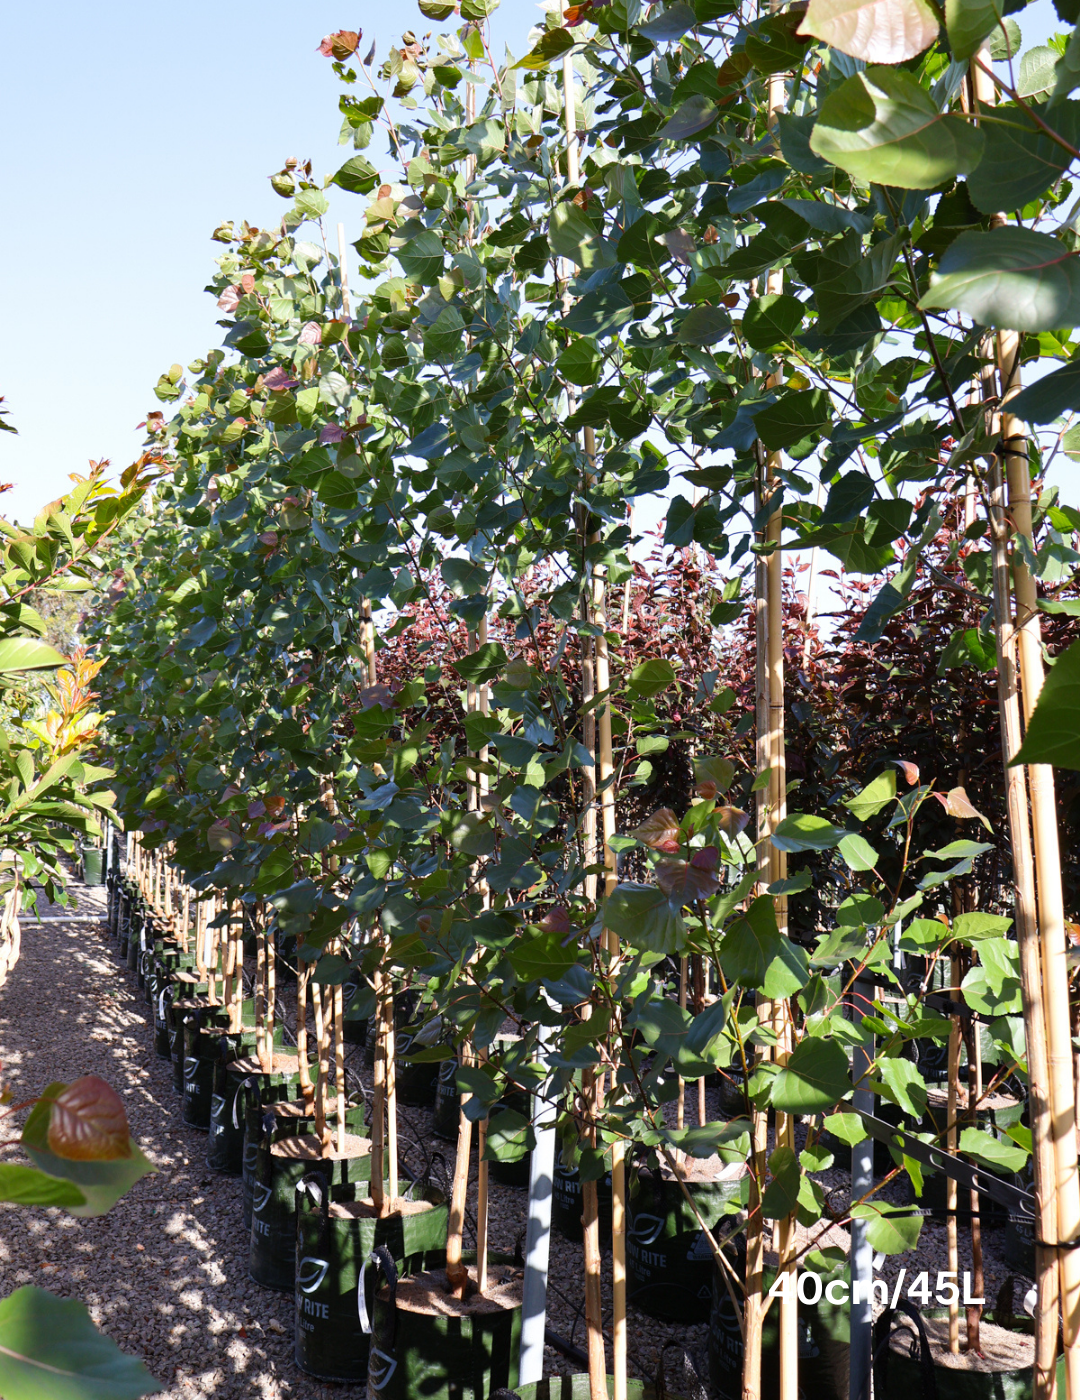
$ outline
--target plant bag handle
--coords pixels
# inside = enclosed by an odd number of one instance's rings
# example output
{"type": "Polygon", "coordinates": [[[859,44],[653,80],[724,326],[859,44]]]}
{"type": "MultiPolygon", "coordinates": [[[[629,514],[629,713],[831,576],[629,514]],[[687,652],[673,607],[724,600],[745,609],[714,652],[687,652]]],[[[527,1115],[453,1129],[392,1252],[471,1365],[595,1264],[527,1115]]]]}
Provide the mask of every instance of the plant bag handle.
{"type": "MultiPolygon", "coordinates": [[[[274,1116],[270,1114],[261,1114],[260,1118],[261,1128],[259,1145],[261,1146],[263,1137],[267,1138],[270,1148],[273,1144],[273,1132],[274,1116]]],[[[264,1173],[266,1180],[260,1179],[260,1184],[268,1185],[272,1172],[271,1154],[269,1148],[264,1155],[264,1173]]]]}
{"type": "Polygon", "coordinates": [[[320,1214],[319,1249],[323,1250],[329,1236],[329,1213],[331,1190],[322,1172],[314,1171],[304,1175],[296,1186],[296,1193],[307,1193],[312,1197],[320,1214]]]}
{"type": "Polygon", "coordinates": [[[366,1335],[372,1335],[374,1307],[369,1314],[366,1298],[366,1277],[369,1264],[375,1264],[375,1282],[372,1289],[377,1286],[377,1275],[380,1268],[385,1276],[390,1292],[391,1313],[393,1318],[390,1345],[394,1342],[396,1331],[396,1291],[398,1283],[398,1273],[391,1254],[385,1245],[378,1245],[372,1251],[361,1268],[357,1289],[358,1316],[362,1332],[366,1335]]]}
{"type": "Polygon", "coordinates": [[[257,1076],[253,1075],[247,1077],[238,1084],[234,1095],[232,1115],[233,1129],[240,1130],[239,1113],[239,1104],[242,1091],[256,1081],[257,1076]]]}
{"type": "Polygon", "coordinates": [[[922,1400],[937,1400],[937,1390],[936,1379],[929,1341],[923,1321],[915,1305],[907,1299],[899,1299],[895,1307],[886,1308],[874,1324],[872,1350],[873,1380],[875,1400],[887,1400],[887,1375],[891,1336],[896,1315],[903,1314],[915,1323],[920,1345],[920,1367],[922,1386],[922,1400]]]}

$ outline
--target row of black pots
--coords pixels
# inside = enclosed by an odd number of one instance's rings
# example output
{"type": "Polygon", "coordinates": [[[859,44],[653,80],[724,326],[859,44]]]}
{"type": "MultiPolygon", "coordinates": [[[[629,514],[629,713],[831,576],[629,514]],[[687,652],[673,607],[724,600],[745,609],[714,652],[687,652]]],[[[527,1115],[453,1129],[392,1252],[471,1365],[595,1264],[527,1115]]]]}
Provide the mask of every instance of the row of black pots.
{"type": "MultiPolygon", "coordinates": [[[[445,1197],[428,1182],[401,1182],[405,1207],[378,1219],[364,1206],[370,1192],[370,1165],[361,1104],[346,1109],[346,1150],[326,1155],[313,1135],[313,1121],[298,1092],[298,1062],[280,1049],[273,1072],[262,1071],[253,1057],[250,1033],[230,1033],[205,1000],[206,986],[192,979],[189,960],[169,945],[134,891],[114,878],[110,891],[108,927],[154,1008],[154,1042],[157,1053],[172,1060],[185,1123],[208,1132],[208,1165],[215,1171],[241,1176],[243,1222],[249,1234],[249,1274],[262,1287],[295,1293],[295,1359],[302,1371],[326,1381],[366,1383],[383,1400],[459,1395],[484,1400],[496,1390],[516,1385],[521,1305],[455,1316],[398,1308],[395,1285],[400,1278],[444,1265],[448,1213],[445,1197]],[[379,1289],[373,1261],[378,1261],[386,1279],[379,1289]]],[[[411,1098],[406,1036],[400,1038],[403,1061],[399,1084],[411,1098]]],[[[496,1270],[510,1262],[491,1255],[488,1266],[496,1270]]],[[[419,1072],[418,1081],[438,1073],[437,1064],[419,1072]]]]}

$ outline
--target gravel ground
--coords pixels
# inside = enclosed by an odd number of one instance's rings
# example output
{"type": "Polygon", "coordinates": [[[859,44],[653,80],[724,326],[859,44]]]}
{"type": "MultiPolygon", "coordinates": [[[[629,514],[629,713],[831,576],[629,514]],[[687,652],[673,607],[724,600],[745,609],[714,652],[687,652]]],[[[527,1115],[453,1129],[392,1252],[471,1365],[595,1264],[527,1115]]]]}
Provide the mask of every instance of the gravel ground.
{"type": "MultiPolygon", "coordinates": [[[[322,1400],[344,1391],[303,1377],[292,1361],[292,1297],[262,1290],[247,1278],[247,1240],[240,1224],[240,1181],[208,1172],[205,1165],[206,1135],[182,1124],[168,1064],[154,1054],[146,1003],[103,935],[104,890],[73,884],[77,910],[44,909],[44,923],[24,922],[22,958],[0,994],[0,1056],[4,1083],[18,1099],[30,1097],[48,1083],[94,1072],[111,1082],[125,1099],[133,1134],[159,1171],[141,1182],[104,1218],[78,1221],[62,1212],[0,1206],[6,1217],[0,1236],[5,1291],[30,1282],[85,1300],[96,1322],[126,1351],[140,1355],[165,1387],[165,1400],[249,1400],[322,1400]]],[[[552,1235],[548,1326],[583,1349],[580,1248],[552,1235]]],[[[630,1374],[653,1378],[662,1347],[679,1341],[704,1370],[706,1326],[666,1325],[630,1308],[630,1374]]],[[[429,1112],[402,1108],[399,1115],[403,1166],[418,1166],[434,1151],[436,1180],[452,1167],[454,1146],[431,1136],[429,1112]]],[[[526,1191],[491,1183],[490,1246],[513,1253],[524,1228],[526,1191]]],[[[897,1267],[934,1270],[944,1266],[944,1225],[926,1224],[919,1253],[885,1261],[881,1274],[891,1279],[897,1267]]],[[[988,1303],[1008,1272],[1001,1258],[1003,1231],[984,1232],[988,1303]]],[[[824,1179],[836,1207],[846,1199],[847,1174],[833,1170],[824,1179]]],[[[573,1372],[581,1366],[548,1347],[546,1371],[573,1372]]],[[[368,1086],[358,1047],[349,1047],[349,1069],[368,1086]]],[[[610,1313],[610,1253],[604,1252],[604,1319],[610,1313]]],[[[961,1229],[961,1269],[968,1263],[961,1229]]]]}

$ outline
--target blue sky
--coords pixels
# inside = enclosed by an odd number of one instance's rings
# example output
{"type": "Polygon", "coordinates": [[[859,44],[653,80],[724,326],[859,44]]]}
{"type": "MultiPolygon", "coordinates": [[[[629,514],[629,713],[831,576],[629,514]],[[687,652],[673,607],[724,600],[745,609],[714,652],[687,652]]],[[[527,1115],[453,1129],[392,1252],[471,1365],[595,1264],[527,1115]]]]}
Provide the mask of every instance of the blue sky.
{"type": "MultiPolygon", "coordinates": [[[[117,0],[94,6],[63,1],[47,10],[12,4],[4,23],[7,60],[0,98],[9,212],[0,229],[0,394],[20,435],[0,434],[0,481],[16,483],[0,500],[1,513],[24,521],[68,487],[68,473],[85,471],[88,459],[106,457],[121,471],[141,450],[136,426],[157,403],[151,387],[173,362],[187,363],[220,341],[215,304],[203,291],[222,246],[209,241],[212,229],[226,217],[261,225],[278,221],[288,204],[272,192],[267,178],[290,156],[312,157],[317,175],[331,174],[352,152],[337,145],[339,83],[317,47],[324,33],[360,27],[380,60],[405,28],[431,31],[413,0],[387,5],[287,0],[195,0],[179,8],[117,0]]],[[[521,55],[528,30],[541,17],[532,0],[503,0],[494,33],[521,55]]],[[[358,221],[364,200],[335,191],[330,217],[358,221]]]]}
{"type": "MultiPolygon", "coordinates": [[[[8,61],[0,102],[6,145],[9,215],[0,228],[0,300],[4,330],[0,343],[0,391],[20,436],[0,434],[0,481],[16,483],[0,504],[8,517],[26,519],[67,487],[69,473],[85,471],[88,459],[106,457],[121,471],[140,451],[136,426],[153,406],[152,385],[173,362],[187,363],[220,341],[213,300],[203,292],[220,249],[208,235],[225,218],[272,224],[286,207],[267,182],[288,156],[312,157],[317,175],[333,173],[350,152],[337,146],[339,84],[316,46],[327,31],[361,27],[381,59],[406,26],[422,33],[432,28],[411,0],[397,6],[284,0],[195,0],[179,9],[115,0],[94,7],[63,1],[46,12],[13,4],[4,23],[8,61]]],[[[495,38],[523,54],[526,33],[541,16],[533,0],[504,0],[495,18],[495,38]]],[[[1049,0],[1041,0],[1020,16],[1026,47],[1056,28],[1049,0]]],[[[329,219],[359,220],[361,200],[334,191],[329,219]]]]}

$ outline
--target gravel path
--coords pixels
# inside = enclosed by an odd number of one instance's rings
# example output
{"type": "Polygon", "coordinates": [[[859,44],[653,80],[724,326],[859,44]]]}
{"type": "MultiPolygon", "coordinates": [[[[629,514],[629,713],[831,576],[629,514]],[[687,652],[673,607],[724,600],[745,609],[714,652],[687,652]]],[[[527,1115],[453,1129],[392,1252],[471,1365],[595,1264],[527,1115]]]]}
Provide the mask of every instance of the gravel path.
{"type": "Polygon", "coordinates": [[[18,1099],[31,1096],[53,1080],[70,1081],[90,1071],[101,1075],[124,1096],[133,1134],[159,1171],[140,1182],[103,1218],[81,1221],[57,1209],[35,1210],[5,1206],[0,1242],[5,1291],[30,1282],[86,1302],[95,1321],[126,1351],[140,1356],[166,1388],[166,1400],[191,1400],[195,1397],[323,1400],[342,1391],[304,1378],[292,1362],[292,1297],[259,1289],[248,1280],[246,1240],[240,1222],[240,1180],[208,1173],[205,1164],[206,1135],[182,1125],[167,1063],[154,1055],[145,1001],[105,940],[101,925],[84,918],[103,907],[103,890],[78,887],[78,922],[62,920],[59,908],[44,911],[46,923],[23,922],[23,955],[0,994],[0,1055],[6,1083],[18,1099]]]}

